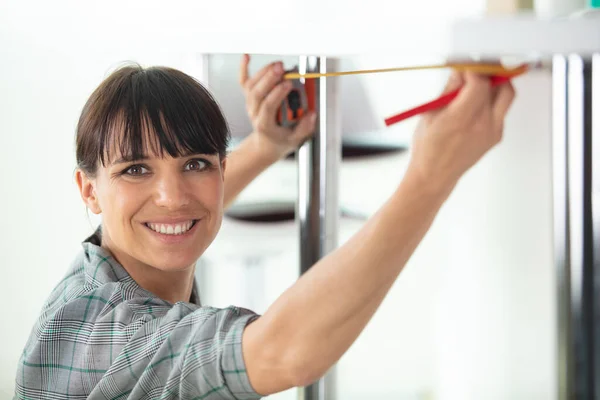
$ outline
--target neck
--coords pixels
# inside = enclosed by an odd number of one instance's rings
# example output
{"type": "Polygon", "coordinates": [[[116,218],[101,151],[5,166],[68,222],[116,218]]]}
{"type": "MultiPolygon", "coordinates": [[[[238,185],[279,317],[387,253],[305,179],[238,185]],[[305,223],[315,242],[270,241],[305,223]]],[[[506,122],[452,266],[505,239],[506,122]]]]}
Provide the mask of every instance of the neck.
{"type": "Polygon", "coordinates": [[[194,281],[195,264],[184,270],[172,271],[164,271],[141,262],[121,251],[114,245],[108,236],[103,235],[101,247],[109,251],[112,255],[123,267],[139,286],[160,298],[171,303],[175,303],[179,301],[190,302],[191,295],[194,281]]]}

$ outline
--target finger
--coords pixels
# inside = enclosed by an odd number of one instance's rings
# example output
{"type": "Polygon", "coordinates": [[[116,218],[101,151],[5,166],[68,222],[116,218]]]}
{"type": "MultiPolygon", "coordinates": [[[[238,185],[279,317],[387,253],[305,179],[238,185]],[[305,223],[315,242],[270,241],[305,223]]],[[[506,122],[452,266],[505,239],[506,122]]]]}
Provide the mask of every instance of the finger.
{"type": "Polygon", "coordinates": [[[458,89],[464,85],[464,80],[463,73],[457,70],[452,70],[452,71],[447,81],[445,86],[442,91],[442,94],[447,94],[454,91],[458,89]]]}
{"type": "MultiPolygon", "coordinates": [[[[464,73],[456,69],[452,69],[452,70],[441,93],[441,96],[447,95],[461,88],[464,84],[464,73]]],[[[439,108],[441,109],[432,110],[425,113],[423,117],[427,118],[432,117],[442,112],[444,112],[444,108],[439,108]]]]}
{"type": "Polygon", "coordinates": [[[304,116],[298,123],[294,129],[290,138],[290,139],[295,145],[299,145],[303,143],[307,140],[314,135],[317,117],[317,114],[313,111],[304,116]]]}
{"type": "Polygon", "coordinates": [[[281,80],[281,77],[283,73],[283,69],[280,64],[279,67],[276,63],[254,86],[247,94],[247,104],[249,115],[257,115],[260,111],[263,102],[265,98],[281,80]]]}
{"type": "Polygon", "coordinates": [[[259,81],[254,85],[249,94],[257,102],[261,102],[273,89],[282,79],[282,76],[284,72],[282,65],[280,63],[276,63],[270,68],[268,72],[263,75],[259,81]]]}
{"type": "Polygon", "coordinates": [[[266,96],[260,106],[259,113],[264,115],[271,119],[275,116],[282,102],[291,91],[293,86],[291,81],[284,81],[279,84],[270,92],[266,96]]]}
{"type": "Polygon", "coordinates": [[[245,86],[249,78],[249,73],[248,68],[250,60],[250,56],[248,54],[244,54],[241,61],[240,65],[239,82],[241,86],[245,86]]]}
{"type": "Polygon", "coordinates": [[[464,75],[465,82],[455,100],[450,104],[449,109],[453,109],[462,113],[473,114],[479,112],[482,108],[491,103],[491,86],[488,78],[482,75],[467,71],[464,75]]]}
{"type": "Polygon", "coordinates": [[[515,89],[510,81],[497,87],[495,97],[493,103],[493,114],[496,121],[502,121],[505,117],[513,102],[516,95],[515,89]]]}
{"type": "Polygon", "coordinates": [[[248,91],[252,90],[256,85],[256,84],[262,80],[265,75],[269,73],[276,64],[280,64],[281,66],[281,63],[274,62],[267,65],[262,68],[252,77],[246,82],[245,89],[248,91]]]}
{"type": "Polygon", "coordinates": [[[444,88],[442,94],[446,94],[456,90],[463,86],[465,82],[465,72],[469,66],[473,65],[473,66],[477,65],[477,61],[469,58],[451,58],[446,60],[446,64],[452,67],[452,71],[444,88]]]}

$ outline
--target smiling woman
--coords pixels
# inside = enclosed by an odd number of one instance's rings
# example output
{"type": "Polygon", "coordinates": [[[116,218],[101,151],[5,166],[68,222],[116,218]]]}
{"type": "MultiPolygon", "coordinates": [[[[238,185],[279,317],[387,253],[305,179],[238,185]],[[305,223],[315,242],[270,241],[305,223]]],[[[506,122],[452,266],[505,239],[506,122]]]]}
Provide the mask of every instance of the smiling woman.
{"type": "Polygon", "coordinates": [[[102,234],[102,247],[110,252],[117,261],[126,266],[127,272],[143,287],[164,299],[172,302],[189,300],[192,288],[190,284],[194,264],[216,236],[222,219],[223,185],[226,151],[229,137],[227,125],[216,103],[205,89],[186,74],[170,68],[156,67],[145,70],[138,66],[127,66],[117,71],[92,94],[81,114],[77,132],[77,162],[79,167],[76,176],[83,200],[92,212],[103,215],[102,234]],[[170,292],[174,288],[185,296],[179,299],[170,292]]]}
{"type": "Polygon", "coordinates": [[[220,309],[201,305],[194,279],[195,263],[213,241],[221,225],[224,208],[262,171],[294,150],[312,135],[317,115],[306,114],[292,130],[276,124],[276,112],[292,86],[283,80],[282,63],[269,64],[252,77],[248,75],[249,57],[242,58],[240,78],[254,130],[232,154],[226,154],[229,132],[219,106],[201,84],[179,71],[163,67],[126,66],[114,72],[93,93],[83,109],[77,129],[77,183],[83,201],[92,212],[102,215],[102,224],[83,244],[69,271],[51,293],[28,340],[17,369],[16,399],[151,399],[252,399],[311,383],[321,377],[346,352],[370,320],[461,176],[501,139],[504,118],[514,96],[510,83],[491,89],[486,77],[471,74],[457,75],[447,85],[446,92],[465,86],[451,106],[425,116],[415,135],[414,152],[402,182],[379,211],[346,243],[319,261],[273,303],[263,315],[235,306],[220,309]]]}

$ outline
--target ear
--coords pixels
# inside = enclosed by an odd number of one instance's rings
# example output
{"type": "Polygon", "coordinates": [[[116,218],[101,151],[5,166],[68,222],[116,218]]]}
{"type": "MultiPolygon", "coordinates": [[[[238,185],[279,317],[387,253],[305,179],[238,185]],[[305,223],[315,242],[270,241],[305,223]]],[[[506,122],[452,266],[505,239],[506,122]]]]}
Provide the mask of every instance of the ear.
{"type": "Polygon", "coordinates": [[[227,158],[226,157],[222,157],[224,158],[221,161],[221,165],[222,179],[224,180],[225,175],[226,165],[227,158]]]}
{"type": "Polygon", "coordinates": [[[95,182],[88,177],[81,169],[77,169],[76,174],[76,179],[77,183],[82,199],[89,209],[95,214],[99,214],[102,212],[96,195],[95,186],[95,182]]]}

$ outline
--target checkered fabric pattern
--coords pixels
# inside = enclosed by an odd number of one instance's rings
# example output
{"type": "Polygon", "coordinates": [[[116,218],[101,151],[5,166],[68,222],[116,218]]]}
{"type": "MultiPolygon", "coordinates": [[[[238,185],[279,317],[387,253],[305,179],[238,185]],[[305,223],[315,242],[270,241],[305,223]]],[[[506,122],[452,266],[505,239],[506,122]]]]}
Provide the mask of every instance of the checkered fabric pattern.
{"type": "Polygon", "coordinates": [[[67,274],[50,295],[33,329],[20,359],[16,380],[15,399],[228,399],[256,399],[261,398],[250,385],[242,355],[241,339],[244,327],[258,317],[254,312],[238,307],[219,309],[201,306],[195,289],[191,302],[168,303],[141,288],[109,253],[100,247],[100,229],[82,244],[83,248],[67,274]]]}

